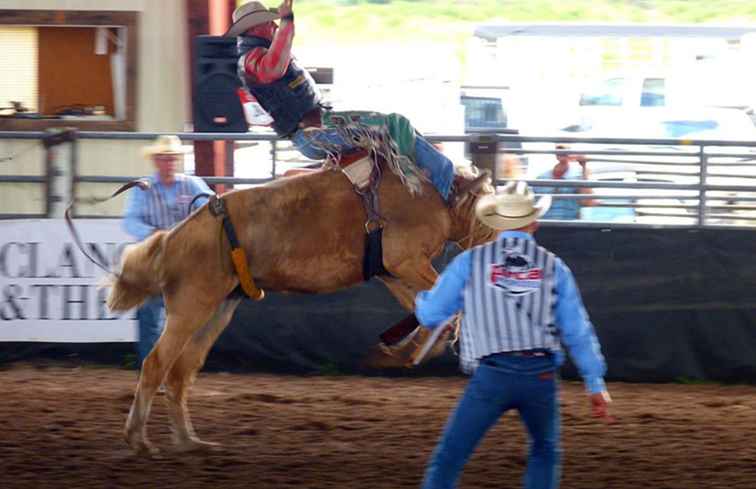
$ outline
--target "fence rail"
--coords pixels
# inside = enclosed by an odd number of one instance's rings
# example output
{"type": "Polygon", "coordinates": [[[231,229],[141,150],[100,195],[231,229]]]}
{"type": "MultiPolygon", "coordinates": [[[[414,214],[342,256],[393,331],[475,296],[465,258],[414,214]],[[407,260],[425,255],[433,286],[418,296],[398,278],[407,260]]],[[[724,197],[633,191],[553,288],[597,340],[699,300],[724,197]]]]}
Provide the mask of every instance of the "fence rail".
{"type": "MultiPolygon", "coordinates": [[[[475,134],[471,135],[433,135],[426,138],[433,143],[463,143],[468,146],[474,164],[492,169],[497,184],[503,184],[512,175],[500,175],[498,159],[502,153],[522,159],[527,174],[523,178],[540,192],[552,193],[556,200],[594,201],[608,213],[623,209],[632,211],[632,220],[564,221],[552,221],[557,224],[576,226],[605,226],[736,227],[756,225],[756,206],[747,204],[756,200],[756,141],[606,138],[527,136],[507,134],[475,134]],[[594,174],[589,180],[538,179],[531,170],[556,155],[577,153],[586,158],[594,174]],[[573,145],[570,149],[554,149],[557,144],[573,145]],[[593,189],[591,194],[580,193],[577,189],[593,189]]],[[[71,140],[63,143],[71,146],[69,152],[54,152],[55,145],[49,142],[55,131],[0,132],[0,140],[40,140],[46,151],[46,163],[43,175],[0,175],[0,185],[19,183],[43,185],[47,196],[47,214],[19,214],[0,208],[0,218],[56,216],[73,195],[82,204],[97,199],[80,194],[79,184],[117,184],[127,182],[139,176],[80,175],[75,172],[83,140],[148,141],[166,133],[76,132],[71,140]]],[[[240,152],[266,142],[270,147],[270,177],[202,177],[210,184],[235,185],[259,185],[275,179],[277,170],[290,166],[305,166],[305,162],[295,157],[284,158],[286,144],[273,134],[245,133],[180,133],[182,141],[227,141],[240,152]]],[[[13,159],[5,155],[0,154],[0,161],[13,159]]]]}

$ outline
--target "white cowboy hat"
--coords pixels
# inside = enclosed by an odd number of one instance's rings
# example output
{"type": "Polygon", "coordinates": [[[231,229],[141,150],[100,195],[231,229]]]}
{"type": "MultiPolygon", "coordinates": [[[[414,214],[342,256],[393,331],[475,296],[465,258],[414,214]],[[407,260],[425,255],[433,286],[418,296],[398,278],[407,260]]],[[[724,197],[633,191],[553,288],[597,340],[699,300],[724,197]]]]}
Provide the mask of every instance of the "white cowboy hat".
{"type": "Polygon", "coordinates": [[[476,215],[482,223],[492,228],[501,230],[516,229],[524,227],[541,217],[547,212],[551,204],[551,195],[544,195],[536,202],[534,193],[524,181],[513,182],[507,184],[500,193],[486,195],[481,198],[476,205],[476,215]]]}
{"type": "Polygon", "coordinates": [[[226,37],[235,37],[242,34],[251,28],[280,18],[280,15],[275,8],[268,8],[260,2],[255,1],[251,1],[240,6],[235,9],[232,15],[232,25],[224,35],[226,37]]]}
{"type": "Polygon", "coordinates": [[[156,139],[154,143],[143,148],[143,154],[148,157],[159,154],[174,155],[184,155],[187,151],[182,145],[180,139],[174,135],[161,135],[156,139]]]}

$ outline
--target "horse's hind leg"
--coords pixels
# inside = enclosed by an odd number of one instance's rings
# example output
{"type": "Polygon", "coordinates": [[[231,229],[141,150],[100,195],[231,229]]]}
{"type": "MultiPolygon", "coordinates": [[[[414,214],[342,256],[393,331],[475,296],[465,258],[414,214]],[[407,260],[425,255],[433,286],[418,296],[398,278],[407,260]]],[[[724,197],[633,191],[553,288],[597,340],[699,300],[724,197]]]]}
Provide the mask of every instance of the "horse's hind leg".
{"type": "Polygon", "coordinates": [[[173,440],[178,451],[188,451],[215,445],[200,440],[197,436],[192,425],[187,405],[189,390],[198,372],[204,364],[208,353],[219,336],[231,320],[233,314],[241,299],[231,299],[224,302],[216,311],[210,321],[195,333],[169,372],[165,383],[167,388],[167,397],[173,430],[173,440]]]}
{"type": "Polygon", "coordinates": [[[187,289],[183,294],[166,295],[166,305],[167,315],[164,331],[152,351],[145,359],[142,366],[139,382],[126,424],[124,434],[129,445],[138,453],[153,453],[157,451],[148,441],[146,433],[146,425],[154,395],[170,369],[194,333],[209,320],[218,303],[212,304],[198,299],[187,289]]]}

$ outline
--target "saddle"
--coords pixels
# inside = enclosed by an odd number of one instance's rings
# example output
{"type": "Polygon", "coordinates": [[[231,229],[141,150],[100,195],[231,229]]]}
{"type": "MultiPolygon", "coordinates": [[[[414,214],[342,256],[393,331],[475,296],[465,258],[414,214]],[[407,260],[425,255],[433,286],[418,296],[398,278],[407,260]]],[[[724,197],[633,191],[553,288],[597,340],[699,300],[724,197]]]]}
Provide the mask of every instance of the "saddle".
{"type": "MultiPolygon", "coordinates": [[[[364,191],[370,183],[373,167],[373,163],[368,151],[360,149],[343,155],[338,159],[329,159],[326,163],[326,167],[339,168],[357,189],[364,191]]],[[[290,169],[283,173],[283,177],[288,177],[303,174],[307,174],[321,170],[319,163],[317,168],[312,168],[309,167],[303,168],[290,169]]]]}
{"type": "Polygon", "coordinates": [[[350,181],[359,191],[364,192],[371,183],[374,169],[374,163],[368,151],[362,149],[358,149],[342,155],[335,163],[347,177],[350,181]]]}
{"type": "Polygon", "coordinates": [[[365,281],[376,275],[390,275],[383,265],[382,235],[385,220],[381,215],[378,194],[378,188],[381,177],[381,170],[379,164],[373,161],[373,158],[369,151],[362,149],[356,149],[349,152],[343,153],[337,158],[330,159],[325,163],[332,168],[338,168],[352,184],[355,192],[360,196],[367,216],[365,224],[366,241],[363,262],[363,277],[365,281]]]}

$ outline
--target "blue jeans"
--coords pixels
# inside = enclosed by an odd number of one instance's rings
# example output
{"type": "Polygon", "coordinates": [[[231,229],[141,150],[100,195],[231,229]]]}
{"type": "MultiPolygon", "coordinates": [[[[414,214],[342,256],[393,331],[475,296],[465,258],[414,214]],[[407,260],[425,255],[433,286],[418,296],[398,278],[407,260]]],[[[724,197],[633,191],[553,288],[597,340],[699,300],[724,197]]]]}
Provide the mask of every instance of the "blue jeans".
{"type": "Polygon", "coordinates": [[[161,334],[164,323],[164,302],[162,296],[159,296],[151,298],[146,302],[137,310],[138,330],[137,352],[138,358],[138,367],[140,368],[145,358],[151,351],[161,334]]]}
{"type": "MultiPolygon", "coordinates": [[[[415,139],[415,163],[427,174],[429,179],[444,200],[447,201],[454,177],[454,168],[452,162],[421,136],[417,135],[415,139]]],[[[317,142],[341,147],[343,152],[356,149],[352,142],[345,140],[336,129],[321,129],[315,130],[311,129],[307,131],[299,130],[292,136],[292,142],[302,154],[308,158],[316,160],[322,160],[326,158],[326,153],[318,147],[317,142]]]]}
{"type": "Polygon", "coordinates": [[[441,439],[435,449],[425,474],[422,489],[453,489],[465,464],[488,429],[492,427],[508,409],[517,409],[528,431],[530,443],[528,462],[524,478],[524,488],[529,489],[558,489],[560,473],[558,380],[554,357],[519,357],[495,354],[484,358],[472,377],[455,411],[449,419],[441,439]]]}

